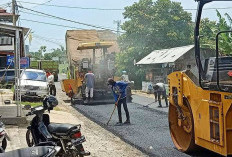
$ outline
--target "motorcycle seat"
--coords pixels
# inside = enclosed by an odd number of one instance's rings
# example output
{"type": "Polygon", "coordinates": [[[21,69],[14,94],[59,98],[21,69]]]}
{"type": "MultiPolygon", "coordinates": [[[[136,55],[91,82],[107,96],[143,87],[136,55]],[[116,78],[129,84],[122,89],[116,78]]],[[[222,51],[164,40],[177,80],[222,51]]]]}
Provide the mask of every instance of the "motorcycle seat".
{"type": "Polygon", "coordinates": [[[32,157],[45,156],[49,154],[50,152],[54,151],[54,147],[50,146],[39,146],[37,147],[32,147],[19,149],[4,153],[0,153],[0,157],[24,157],[28,156],[32,157]]]}
{"type": "Polygon", "coordinates": [[[48,125],[48,129],[50,133],[57,134],[66,134],[73,130],[77,129],[77,125],[69,124],[52,123],[48,125]]]}

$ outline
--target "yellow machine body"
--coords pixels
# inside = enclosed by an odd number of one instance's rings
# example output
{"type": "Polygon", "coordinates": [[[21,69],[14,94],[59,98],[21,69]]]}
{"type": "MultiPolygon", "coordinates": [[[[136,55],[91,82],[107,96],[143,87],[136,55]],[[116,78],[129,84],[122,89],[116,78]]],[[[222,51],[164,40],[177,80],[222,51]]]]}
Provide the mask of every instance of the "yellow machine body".
{"type": "MultiPolygon", "coordinates": [[[[84,77],[85,73],[77,66],[76,66],[74,71],[74,79],[65,79],[61,81],[61,83],[62,91],[66,93],[69,97],[73,97],[74,95],[78,95],[81,91],[81,89],[83,85],[84,77]]],[[[110,47],[115,43],[111,42],[89,42],[87,43],[82,43],[78,46],[77,50],[96,49],[102,49],[100,48],[106,49],[110,47]]],[[[81,67],[80,64],[79,66],[81,67]]],[[[91,58],[90,56],[89,58],[91,58]]],[[[94,52],[95,54],[95,51],[94,52]]]]}
{"type": "Polygon", "coordinates": [[[77,49],[80,50],[93,49],[108,48],[112,46],[113,46],[114,43],[112,42],[89,42],[87,43],[81,43],[78,47],[77,49]]]}
{"type": "Polygon", "coordinates": [[[178,149],[184,152],[193,151],[196,145],[200,146],[207,149],[222,155],[225,156],[232,154],[232,106],[231,108],[232,100],[232,93],[216,91],[205,90],[200,87],[190,79],[189,75],[187,75],[186,70],[182,72],[175,72],[171,73],[168,77],[169,89],[169,98],[170,102],[169,113],[169,126],[171,135],[173,142],[178,149]]]}
{"type": "Polygon", "coordinates": [[[66,95],[69,95],[67,96],[72,97],[75,93],[75,95],[79,93],[83,84],[84,78],[83,74],[81,75],[82,74],[77,71],[79,70],[75,70],[75,76],[77,76],[73,79],[65,79],[61,81],[61,85],[62,91],[66,93],[66,95]]]}

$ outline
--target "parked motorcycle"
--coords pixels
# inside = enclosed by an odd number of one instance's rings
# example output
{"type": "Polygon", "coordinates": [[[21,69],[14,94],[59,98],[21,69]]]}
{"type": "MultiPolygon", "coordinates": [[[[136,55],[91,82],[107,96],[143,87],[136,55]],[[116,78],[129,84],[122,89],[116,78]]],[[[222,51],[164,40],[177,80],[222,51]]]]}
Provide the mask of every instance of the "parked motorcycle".
{"type": "Polygon", "coordinates": [[[50,141],[54,142],[59,146],[62,148],[58,155],[58,156],[67,157],[81,157],[90,155],[90,152],[84,150],[82,143],[85,142],[85,138],[81,133],[80,128],[81,130],[81,125],[64,124],[54,123],[50,123],[50,119],[48,114],[44,114],[44,113],[47,109],[49,111],[53,109],[58,103],[57,99],[53,96],[49,96],[45,98],[43,102],[43,106],[36,107],[31,109],[31,111],[26,115],[34,115],[36,116],[32,119],[31,124],[27,129],[28,129],[26,135],[26,140],[29,147],[36,146],[42,142],[50,141]]]}
{"type": "Polygon", "coordinates": [[[32,147],[19,149],[4,153],[0,153],[0,157],[55,157],[56,154],[60,151],[61,147],[55,146],[38,146],[36,147],[32,147]]]}
{"type": "MultiPolygon", "coordinates": [[[[1,143],[0,149],[0,153],[6,152],[5,151],[5,150],[7,146],[7,140],[10,141],[10,138],[5,130],[5,126],[3,122],[1,120],[0,122],[0,145],[1,143]]],[[[0,119],[2,116],[3,115],[0,115],[0,119]]]]}

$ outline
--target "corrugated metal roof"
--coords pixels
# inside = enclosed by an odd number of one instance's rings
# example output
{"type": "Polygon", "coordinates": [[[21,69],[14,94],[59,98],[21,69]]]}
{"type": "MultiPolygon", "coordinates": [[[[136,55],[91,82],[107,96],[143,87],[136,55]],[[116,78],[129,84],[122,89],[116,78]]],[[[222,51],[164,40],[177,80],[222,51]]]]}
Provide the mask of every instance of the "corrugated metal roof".
{"type": "Polygon", "coordinates": [[[183,55],[189,51],[193,48],[194,48],[194,45],[189,45],[187,46],[179,47],[168,49],[156,50],[152,52],[148,55],[142,59],[138,62],[136,63],[137,65],[146,64],[151,64],[168,63],[172,63],[174,62],[183,55]]]}

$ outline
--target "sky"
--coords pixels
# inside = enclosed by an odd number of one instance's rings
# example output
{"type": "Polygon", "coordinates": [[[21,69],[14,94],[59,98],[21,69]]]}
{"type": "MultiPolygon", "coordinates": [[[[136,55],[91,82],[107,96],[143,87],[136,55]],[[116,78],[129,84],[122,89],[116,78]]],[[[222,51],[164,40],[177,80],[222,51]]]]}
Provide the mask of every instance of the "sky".
{"type": "MultiPolygon", "coordinates": [[[[101,26],[105,28],[109,28],[115,30],[118,28],[114,21],[117,20],[121,20],[122,24],[125,20],[122,14],[124,10],[99,10],[89,9],[67,8],[51,7],[42,5],[30,4],[24,2],[28,2],[51,5],[57,5],[74,7],[91,8],[116,9],[122,9],[127,6],[131,5],[140,0],[21,0],[17,0],[18,4],[23,6],[23,7],[38,11],[49,14],[76,21],[97,26],[101,26]]],[[[29,46],[31,51],[36,51],[43,45],[47,46],[47,52],[54,48],[58,48],[60,44],[65,47],[65,34],[67,30],[76,29],[95,29],[95,28],[65,21],[59,20],[53,18],[49,18],[42,16],[32,15],[39,13],[34,13],[30,11],[19,8],[20,19],[18,23],[20,27],[21,26],[25,27],[30,28],[33,33],[32,43],[29,46]],[[76,28],[70,28],[44,24],[33,22],[27,20],[30,20],[67,26],[76,28]]],[[[197,9],[197,3],[193,0],[174,0],[172,1],[180,2],[184,9],[197,9]]],[[[232,7],[232,2],[216,2],[207,4],[206,8],[215,8],[232,7]]],[[[208,17],[212,20],[217,20],[215,10],[206,10],[203,15],[203,17],[208,17]]],[[[0,7],[5,7],[10,12],[12,9],[5,4],[11,2],[11,0],[0,0],[0,7]]],[[[227,12],[230,15],[232,15],[232,8],[230,9],[219,10],[223,14],[227,12]]],[[[196,11],[192,10],[191,11],[187,10],[193,14],[193,21],[195,18],[196,11]]],[[[29,44],[28,40],[26,40],[26,44],[29,44]]]]}

